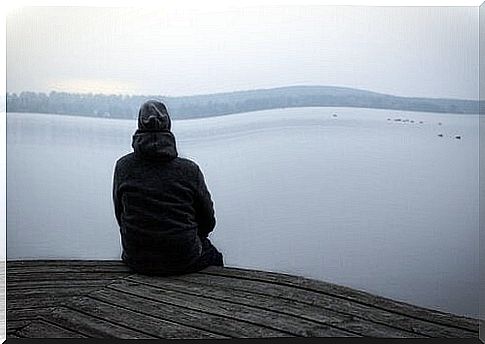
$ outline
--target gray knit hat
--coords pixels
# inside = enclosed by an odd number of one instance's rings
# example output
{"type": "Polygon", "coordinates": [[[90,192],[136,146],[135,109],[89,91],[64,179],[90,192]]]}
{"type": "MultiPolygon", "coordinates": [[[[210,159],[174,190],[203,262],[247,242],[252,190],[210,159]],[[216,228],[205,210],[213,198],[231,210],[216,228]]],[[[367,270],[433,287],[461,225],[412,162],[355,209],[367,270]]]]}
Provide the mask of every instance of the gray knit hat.
{"type": "Polygon", "coordinates": [[[158,101],[154,100],[149,100],[142,105],[139,111],[138,120],[138,129],[142,131],[171,131],[171,120],[169,116],[168,112],[164,104],[158,101]]]}

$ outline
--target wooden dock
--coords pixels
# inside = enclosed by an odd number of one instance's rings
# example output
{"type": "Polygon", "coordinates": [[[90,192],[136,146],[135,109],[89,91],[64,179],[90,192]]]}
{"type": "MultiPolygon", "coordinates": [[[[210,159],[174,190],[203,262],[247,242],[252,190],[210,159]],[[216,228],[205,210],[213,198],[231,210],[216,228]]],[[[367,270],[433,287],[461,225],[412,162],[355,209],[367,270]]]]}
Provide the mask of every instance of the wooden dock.
{"type": "Polygon", "coordinates": [[[478,320],[430,310],[380,297],[346,287],[290,275],[242,269],[210,267],[198,273],[173,277],[149,277],[132,273],[119,261],[38,261],[8,261],[7,266],[7,338],[83,338],[88,337],[107,338],[187,338],[297,337],[301,336],[324,337],[352,337],[359,336],[382,337],[478,337],[479,325],[478,320]]]}

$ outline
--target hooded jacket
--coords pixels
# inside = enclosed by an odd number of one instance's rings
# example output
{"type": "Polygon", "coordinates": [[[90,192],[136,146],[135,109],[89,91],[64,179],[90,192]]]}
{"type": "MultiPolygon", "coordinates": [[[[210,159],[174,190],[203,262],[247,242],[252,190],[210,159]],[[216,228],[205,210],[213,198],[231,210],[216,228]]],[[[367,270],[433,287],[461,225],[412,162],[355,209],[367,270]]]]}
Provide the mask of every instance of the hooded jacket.
{"type": "Polygon", "coordinates": [[[201,171],[197,164],[187,159],[178,157],[175,138],[170,129],[170,119],[162,103],[147,102],[140,110],[137,129],[133,136],[132,145],[134,151],[122,157],[116,162],[113,180],[113,200],[116,219],[120,227],[122,250],[122,260],[133,269],[142,272],[162,274],[177,274],[195,269],[201,257],[203,249],[202,242],[215,227],[215,219],[212,200],[201,171]]]}

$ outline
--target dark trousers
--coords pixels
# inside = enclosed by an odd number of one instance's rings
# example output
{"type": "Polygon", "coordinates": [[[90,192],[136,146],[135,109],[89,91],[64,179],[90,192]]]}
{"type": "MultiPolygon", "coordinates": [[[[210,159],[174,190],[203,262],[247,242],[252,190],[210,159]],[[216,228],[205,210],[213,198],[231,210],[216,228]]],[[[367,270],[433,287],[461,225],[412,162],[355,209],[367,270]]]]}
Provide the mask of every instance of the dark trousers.
{"type": "Polygon", "coordinates": [[[207,237],[203,238],[200,238],[202,245],[202,252],[200,257],[192,264],[186,268],[182,270],[174,270],[169,272],[167,269],[161,270],[158,268],[153,266],[149,267],[148,264],[139,264],[135,267],[127,263],[125,258],[122,260],[135,272],[146,275],[159,276],[163,276],[178,275],[196,272],[204,269],[210,266],[224,266],[223,261],[223,256],[215,247],[210,241],[207,237]]]}
{"type": "Polygon", "coordinates": [[[201,256],[193,268],[197,271],[201,270],[209,266],[224,266],[223,261],[223,256],[210,241],[208,238],[201,238],[202,248],[202,252],[201,256]]]}

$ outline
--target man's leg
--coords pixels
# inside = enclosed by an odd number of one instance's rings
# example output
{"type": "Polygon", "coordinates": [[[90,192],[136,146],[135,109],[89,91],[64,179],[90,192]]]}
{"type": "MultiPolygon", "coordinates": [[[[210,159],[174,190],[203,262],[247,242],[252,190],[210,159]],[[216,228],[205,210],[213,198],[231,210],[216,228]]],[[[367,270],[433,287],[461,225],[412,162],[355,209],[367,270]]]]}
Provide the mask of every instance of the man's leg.
{"type": "Polygon", "coordinates": [[[198,271],[204,269],[209,266],[224,266],[223,261],[223,255],[215,247],[208,238],[201,238],[202,248],[202,252],[200,257],[194,265],[189,271],[198,271]]]}

